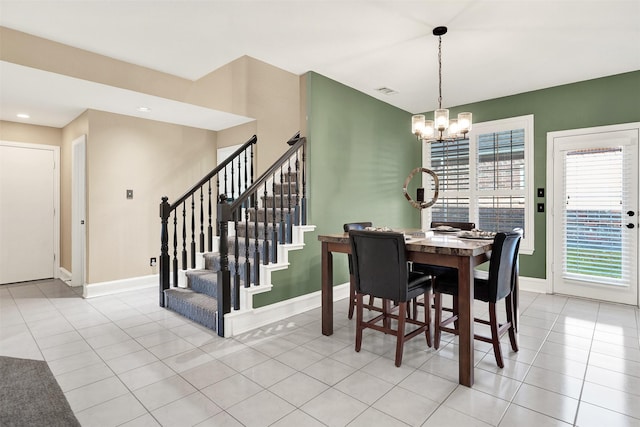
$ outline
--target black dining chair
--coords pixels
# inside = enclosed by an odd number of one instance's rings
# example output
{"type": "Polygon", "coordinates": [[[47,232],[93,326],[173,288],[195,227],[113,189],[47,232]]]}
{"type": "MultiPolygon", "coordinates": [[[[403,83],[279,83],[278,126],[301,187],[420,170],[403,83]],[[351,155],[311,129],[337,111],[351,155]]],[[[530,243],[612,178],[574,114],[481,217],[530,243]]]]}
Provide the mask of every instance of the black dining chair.
{"type": "MultiPolygon", "coordinates": [[[[438,276],[449,273],[452,274],[457,270],[450,267],[438,266],[426,264],[414,263],[412,267],[413,270],[432,276],[433,280],[437,280],[438,276]]],[[[470,231],[475,229],[476,225],[472,222],[431,222],[431,228],[434,229],[438,227],[450,227],[459,229],[465,231],[470,231]]],[[[423,300],[416,299],[413,303],[413,311],[415,317],[418,311],[418,306],[426,307],[423,300]]],[[[442,309],[446,311],[452,311],[458,307],[442,309]]]]}
{"type": "Polygon", "coordinates": [[[363,330],[368,328],[396,336],[395,366],[401,366],[404,344],[408,340],[425,332],[427,346],[431,347],[430,310],[426,310],[424,321],[407,317],[408,303],[421,294],[428,301],[431,288],[431,278],[423,274],[411,271],[408,262],[404,234],[396,232],[353,230],[349,232],[356,289],[356,340],[355,349],[358,353],[362,347],[363,330]],[[363,317],[363,298],[367,295],[383,299],[382,313],[366,321],[363,317]],[[394,314],[390,308],[392,300],[398,305],[398,313],[394,314]],[[418,326],[406,334],[407,323],[418,326]],[[397,322],[397,328],[393,329],[392,324],[397,322]]]}
{"type": "MultiPolygon", "coordinates": [[[[356,298],[355,285],[355,280],[353,274],[352,257],[349,253],[348,258],[348,263],[350,283],[349,297],[349,301],[348,318],[352,319],[355,307],[356,298]]],[[[368,227],[372,227],[372,222],[354,222],[350,223],[344,223],[343,228],[344,232],[348,232],[352,230],[362,230],[368,227]]],[[[369,302],[366,308],[375,309],[373,297],[370,297],[369,302]]]]}
{"type": "MultiPolygon", "coordinates": [[[[518,350],[514,316],[516,309],[512,295],[515,290],[517,277],[518,253],[522,233],[518,231],[503,233],[497,233],[494,240],[489,265],[489,272],[488,279],[474,278],[474,299],[489,303],[489,320],[475,318],[473,321],[490,326],[491,338],[475,334],[474,338],[492,344],[497,365],[502,369],[504,365],[500,344],[500,338],[508,331],[512,349],[517,352],[518,350]],[[505,298],[506,314],[506,322],[499,325],[496,314],[496,303],[505,298]]],[[[456,322],[458,318],[457,304],[458,286],[457,269],[453,272],[438,276],[434,289],[435,307],[435,323],[434,348],[439,348],[442,330],[458,335],[456,322]],[[454,303],[453,316],[441,321],[442,311],[442,294],[448,294],[453,296],[454,303]],[[454,322],[454,328],[448,327],[454,322]]]]}

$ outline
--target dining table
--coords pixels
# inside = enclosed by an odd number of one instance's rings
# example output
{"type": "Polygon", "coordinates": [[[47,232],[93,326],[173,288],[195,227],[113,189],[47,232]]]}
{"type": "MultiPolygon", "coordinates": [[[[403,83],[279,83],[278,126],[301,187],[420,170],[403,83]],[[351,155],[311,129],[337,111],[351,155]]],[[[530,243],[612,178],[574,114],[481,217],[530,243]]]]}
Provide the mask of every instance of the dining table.
{"type": "MultiPolygon", "coordinates": [[[[493,240],[485,238],[462,238],[458,233],[401,229],[392,229],[404,233],[406,237],[406,247],[408,260],[417,263],[456,268],[458,272],[458,283],[459,377],[459,383],[470,388],[474,382],[474,314],[473,310],[474,292],[474,268],[489,259],[493,240]]],[[[328,336],[333,334],[333,253],[347,254],[351,253],[349,234],[344,233],[320,234],[317,239],[321,242],[321,277],[322,333],[328,336]]]]}

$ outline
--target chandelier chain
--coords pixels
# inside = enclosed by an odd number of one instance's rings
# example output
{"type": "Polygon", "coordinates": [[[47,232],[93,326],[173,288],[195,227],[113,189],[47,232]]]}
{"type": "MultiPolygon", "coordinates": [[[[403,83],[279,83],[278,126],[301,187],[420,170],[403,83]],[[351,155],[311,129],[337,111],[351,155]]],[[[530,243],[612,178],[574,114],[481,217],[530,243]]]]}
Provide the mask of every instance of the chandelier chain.
{"type": "Polygon", "coordinates": [[[438,103],[439,107],[437,108],[441,109],[442,107],[442,66],[441,49],[441,45],[442,37],[440,36],[437,38],[439,39],[438,54],[439,72],[438,76],[439,84],[439,92],[438,103]]]}

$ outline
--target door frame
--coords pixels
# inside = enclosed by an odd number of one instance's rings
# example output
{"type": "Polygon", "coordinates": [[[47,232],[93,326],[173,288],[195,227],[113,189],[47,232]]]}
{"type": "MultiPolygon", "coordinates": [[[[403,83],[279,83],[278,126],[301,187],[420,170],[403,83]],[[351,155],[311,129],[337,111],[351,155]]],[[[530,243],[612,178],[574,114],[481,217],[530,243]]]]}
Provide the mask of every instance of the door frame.
{"type": "Polygon", "coordinates": [[[84,286],[86,282],[86,136],[84,134],[72,141],[71,148],[72,179],[71,180],[71,246],[71,286],[84,286]]]}
{"type": "MultiPolygon", "coordinates": [[[[628,123],[567,130],[551,132],[547,132],[547,160],[546,164],[547,172],[546,194],[545,201],[547,205],[546,226],[546,293],[550,294],[554,293],[553,279],[554,267],[554,254],[555,246],[553,242],[554,236],[554,204],[555,196],[554,191],[556,187],[554,180],[555,161],[554,156],[554,139],[564,137],[586,135],[596,133],[604,133],[620,131],[633,131],[637,132],[640,142],[640,122],[628,123]]],[[[635,303],[636,307],[640,306],[640,283],[637,278],[636,282],[637,292],[637,297],[635,303]]],[[[637,255],[636,261],[640,267],[640,249],[637,255]]],[[[640,186],[639,184],[638,197],[640,201],[640,186]]]]}
{"type": "Polygon", "coordinates": [[[8,141],[0,140],[0,145],[28,149],[36,149],[52,151],[54,161],[53,184],[53,202],[54,206],[53,225],[53,248],[54,252],[53,267],[53,275],[54,279],[60,278],[60,147],[52,145],[27,143],[12,141],[8,141]]]}

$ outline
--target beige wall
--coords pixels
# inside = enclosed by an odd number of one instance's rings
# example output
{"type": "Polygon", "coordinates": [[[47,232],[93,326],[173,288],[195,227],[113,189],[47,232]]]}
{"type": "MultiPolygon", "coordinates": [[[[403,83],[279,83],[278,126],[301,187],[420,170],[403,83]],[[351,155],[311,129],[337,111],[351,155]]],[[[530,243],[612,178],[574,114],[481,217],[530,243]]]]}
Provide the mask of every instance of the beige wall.
{"type": "Polygon", "coordinates": [[[216,139],[215,132],[90,110],[89,115],[90,133],[87,144],[87,182],[88,190],[87,239],[87,283],[93,283],[157,274],[157,268],[149,267],[149,258],[160,256],[160,229],[159,206],[162,196],[167,196],[173,201],[215,167],[216,139]],[[126,199],[126,189],[133,189],[134,199],[126,199]]]}
{"type": "Polygon", "coordinates": [[[158,206],[162,195],[168,195],[170,202],[181,195],[216,165],[216,148],[244,143],[255,133],[259,138],[254,157],[257,164],[256,177],[288,148],[285,142],[301,128],[300,77],[247,56],[239,58],[196,81],[192,81],[123,62],[0,26],[0,60],[175,100],[253,118],[253,122],[216,132],[151,121],[92,110],[85,112],[62,129],[36,130],[10,123],[0,127],[0,137],[15,140],[22,131],[31,142],[42,139],[33,135],[47,135],[46,139],[61,147],[61,266],[71,272],[71,142],[80,135],[87,134],[87,282],[94,283],[142,276],[158,273],[149,266],[149,257],[160,255],[158,206]],[[125,199],[125,189],[134,189],[134,200],[125,199]]]}
{"type": "Polygon", "coordinates": [[[41,144],[57,146],[61,146],[62,140],[62,129],[44,126],[38,126],[16,122],[0,121],[0,140],[6,141],[27,143],[32,144],[41,144]]]}

